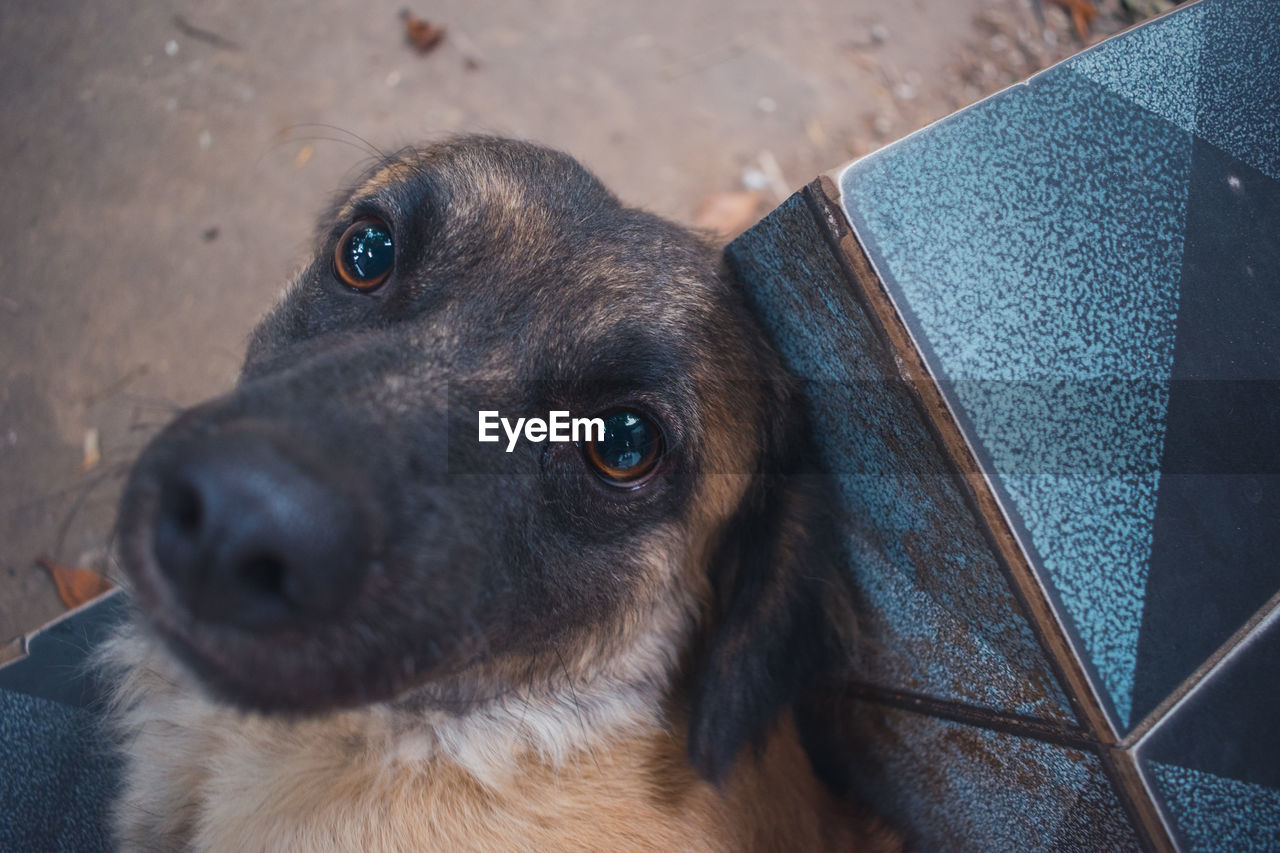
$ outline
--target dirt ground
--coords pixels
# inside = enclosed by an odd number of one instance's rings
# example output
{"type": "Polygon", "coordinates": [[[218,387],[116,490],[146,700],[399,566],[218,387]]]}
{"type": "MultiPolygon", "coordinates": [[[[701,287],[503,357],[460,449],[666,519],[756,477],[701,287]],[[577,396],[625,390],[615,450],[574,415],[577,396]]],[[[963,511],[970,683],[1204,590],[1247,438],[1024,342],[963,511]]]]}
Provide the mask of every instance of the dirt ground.
{"type": "MultiPolygon", "coordinates": [[[[442,44],[424,56],[407,46],[399,10],[408,0],[285,0],[267,5],[240,0],[56,0],[46,3],[6,3],[0,16],[0,397],[0,642],[38,626],[64,609],[38,557],[105,570],[116,499],[130,462],[147,438],[178,409],[230,387],[247,333],[306,253],[314,215],[334,189],[366,163],[373,145],[385,150],[455,132],[486,131],[537,140],[572,152],[628,202],[692,222],[716,194],[755,190],[762,213],[817,174],[873,150],[1082,48],[1068,11],[1052,0],[828,0],[607,3],[578,0],[490,3],[409,0],[415,13],[447,28],[442,44]]],[[[1091,42],[1131,24],[1138,0],[1099,0],[1088,38],[1091,42]]],[[[1143,0],[1152,12],[1168,2],[1143,0]]]]}

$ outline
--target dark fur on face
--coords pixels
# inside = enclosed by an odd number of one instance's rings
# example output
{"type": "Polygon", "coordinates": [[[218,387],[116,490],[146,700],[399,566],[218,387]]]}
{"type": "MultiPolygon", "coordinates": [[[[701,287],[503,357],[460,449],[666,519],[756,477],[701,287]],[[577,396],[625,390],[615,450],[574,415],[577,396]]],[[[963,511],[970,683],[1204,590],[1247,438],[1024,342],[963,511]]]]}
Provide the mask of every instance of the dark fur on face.
{"type": "Polygon", "coordinates": [[[233,392],[184,414],[147,448],[125,492],[120,524],[121,551],[141,606],[157,633],[215,693],[234,704],[268,712],[309,713],[382,701],[461,712],[507,693],[550,685],[582,690],[606,676],[642,682],[689,721],[691,761],[706,778],[719,778],[745,745],[758,742],[819,671],[845,662],[835,625],[844,618],[845,590],[821,479],[809,473],[806,431],[796,391],[710,246],[690,231],[621,204],[574,160],[533,145],[487,138],[467,138],[395,155],[371,170],[320,222],[315,259],[253,335],[242,378],[233,392]],[[523,418],[559,409],[584,417],[621,409],[641,412],[658,426],[664,451],[653,473],[634,487],[606,483],[575,444],[519,443],[514,453],[476,441],[476,413],[482,409],[523,418]],[[350,225],[366,216],[385,223],[394,237],[395,265],[387,281],[367,293],[349,287],[334,273],[334,245],[350,225]]]}

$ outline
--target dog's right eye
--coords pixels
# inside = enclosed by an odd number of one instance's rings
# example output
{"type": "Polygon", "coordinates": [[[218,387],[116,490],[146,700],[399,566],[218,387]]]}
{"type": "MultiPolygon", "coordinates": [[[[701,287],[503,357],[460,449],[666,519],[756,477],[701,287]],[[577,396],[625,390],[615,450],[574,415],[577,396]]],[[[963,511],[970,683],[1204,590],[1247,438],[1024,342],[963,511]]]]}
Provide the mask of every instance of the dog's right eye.
{"type": "Polygon", "coordinates": [[[584,449],[586,458],[602,478],[615,485],[636,485],[655,468],[662,454],[663,448],[661,433],[657,426],[641,414],[630,410],[617,410],[603,415],[604,431],[602,440],[585,442],[584,449]]]}
{"type": "Polygon", "coordinates": [[[377,218],[365,218],[354,223],[343,233],[335,248],[335,268],[338,275],[345,284],[359,291],[367,292],[377,288],[388,278],[394,265],[394,244],[389,226],[377,218]]]}

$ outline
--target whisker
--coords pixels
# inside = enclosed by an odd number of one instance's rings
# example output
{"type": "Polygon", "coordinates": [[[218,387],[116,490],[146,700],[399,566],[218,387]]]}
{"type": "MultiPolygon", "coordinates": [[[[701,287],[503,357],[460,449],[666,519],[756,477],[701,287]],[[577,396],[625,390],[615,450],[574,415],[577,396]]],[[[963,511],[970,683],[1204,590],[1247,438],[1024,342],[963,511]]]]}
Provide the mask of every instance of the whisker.
{"type": "MultiPolygon", "coordinates": [[[[288,134],[296,130],[307,128],[319,128],[333,131],[337,133],[344,134],[360,143],[369,154],[380,159],[387,159],[388,155],[364,137],[343,127],[321,122],[307,122],[288,126],[285,130],[288,134]]],[[[316,137],[330,141],[345,141],[338,138],[326,137],[316,137]]]]}
{"type": "Polygon", "coordinates": [[[363,145],[350,139],[319,134],[309,134],[307,135],[292,135],[276,140],[266,147],[255,162],[255,167],[260,167],[267,156],[290,144],[302,142],[329,142],[350,147],[364,155],[362,163],[366,165],[381,160],[383,156],[372,151],[363,145]]]}
{"type": "Polygon", "coordinates": [[[603,772],[591,743],[585,720],[582,714],[581,703],[564,660],[558,648],[554,648],[555,653],[565,677],[570,696],[580,728],[584,737],[584,743],[598,771],[603,772]]]}

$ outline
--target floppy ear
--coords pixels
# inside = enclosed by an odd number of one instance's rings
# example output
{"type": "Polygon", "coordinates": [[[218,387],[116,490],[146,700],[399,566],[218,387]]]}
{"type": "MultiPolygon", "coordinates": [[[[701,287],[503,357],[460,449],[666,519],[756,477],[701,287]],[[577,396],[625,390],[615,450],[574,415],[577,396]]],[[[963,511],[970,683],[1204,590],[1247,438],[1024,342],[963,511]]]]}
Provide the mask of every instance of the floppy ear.
{"type": "Polygon", "coordinates": [[[720,782],[744,747],[761,748],[782,711],[824,674],[847,666],[851,615],[849,585],[842,568],[842,549],[830,511],[834,498],[827,477],[803,470],[799,473],[766,473],[759,475],[748,500],[731,523],[711,569],[718,615],[695,672],[688,748],[692,764],[705,779],[720,782]]]}

